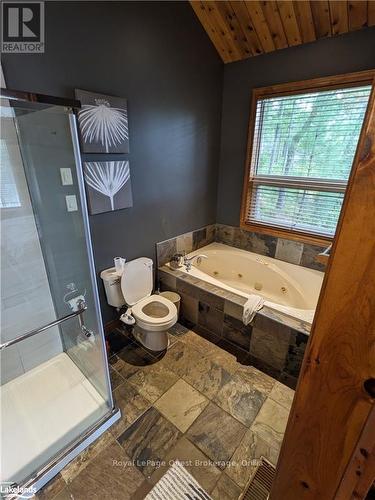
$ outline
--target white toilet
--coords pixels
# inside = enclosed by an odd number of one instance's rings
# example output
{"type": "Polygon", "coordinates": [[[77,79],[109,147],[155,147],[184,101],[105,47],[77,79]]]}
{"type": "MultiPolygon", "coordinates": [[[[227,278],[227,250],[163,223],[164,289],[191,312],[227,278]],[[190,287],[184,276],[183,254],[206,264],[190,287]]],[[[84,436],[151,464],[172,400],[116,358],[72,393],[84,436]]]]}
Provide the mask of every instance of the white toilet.
{"type": "Polygon", "coordinates": [[[142,257],[125,263],[121,279],[116,275],[115,268],[108,269],[102,272],[100,277],[104,280],[108,303],[115,307],[120,307],[126,304],[129,309],[119,318],[126,324],[134,324],[134,336],[147,348],[154,351],[161,351],[167,348],[168,344],[167,332],[177,321],[177,308],[172,302],[157,294],[152,294],[153,284],[153,261],[147,257],[142,257]]]}

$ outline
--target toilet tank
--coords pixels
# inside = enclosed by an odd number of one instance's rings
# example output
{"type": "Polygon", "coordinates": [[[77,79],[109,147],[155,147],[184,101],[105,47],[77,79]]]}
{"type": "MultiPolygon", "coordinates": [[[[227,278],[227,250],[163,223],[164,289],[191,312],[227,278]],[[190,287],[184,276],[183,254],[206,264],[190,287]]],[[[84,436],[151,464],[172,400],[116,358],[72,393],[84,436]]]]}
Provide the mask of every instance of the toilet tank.
{"type": "Polygon", "coordinates": [[[114,267],[101,271],[100,276],[104,283],[105,290],[108,304],[114,307],[121,307],[125,305],[125,301],[121,289],[121,276],[118,276],[114,267]]]}

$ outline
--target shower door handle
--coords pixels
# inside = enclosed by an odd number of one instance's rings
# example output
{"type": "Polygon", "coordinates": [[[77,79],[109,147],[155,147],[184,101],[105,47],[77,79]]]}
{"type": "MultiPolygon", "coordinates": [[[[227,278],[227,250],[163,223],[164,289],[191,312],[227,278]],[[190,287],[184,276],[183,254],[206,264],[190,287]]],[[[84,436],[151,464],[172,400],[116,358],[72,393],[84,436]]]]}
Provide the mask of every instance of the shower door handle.
{"type": "MultiPolygon", "coordinates": [[[[20,342],[24,340],[62,323],[77,316],[80,316],[87,308],[86,304],[83,302],[78,310],[59,319],[54,320],[54,321],[35,329],[30,331],[11,340],[7,342],[0,344],[0,351],[4,349],[20,342]]],[[[81,320],[80,324],[82,329],[83,322],[81,320]]]]}

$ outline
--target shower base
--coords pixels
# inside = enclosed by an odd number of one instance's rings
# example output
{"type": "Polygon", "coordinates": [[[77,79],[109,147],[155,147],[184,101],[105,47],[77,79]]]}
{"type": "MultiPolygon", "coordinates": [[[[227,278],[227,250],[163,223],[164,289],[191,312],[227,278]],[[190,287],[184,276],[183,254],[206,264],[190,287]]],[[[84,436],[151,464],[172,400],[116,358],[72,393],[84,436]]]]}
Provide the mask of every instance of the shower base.
{"type": "Polygon", "coordinates": [[[2,439],[0,460],[1,482],[23,483],[26,478],[42,468],[50,459],[50,457],[56,455],[79,437],[110,411],[104,400],[92,385],[72,361],[67,354],[62,353],[2,386],[1,391],[1,435],[2,439]]]}

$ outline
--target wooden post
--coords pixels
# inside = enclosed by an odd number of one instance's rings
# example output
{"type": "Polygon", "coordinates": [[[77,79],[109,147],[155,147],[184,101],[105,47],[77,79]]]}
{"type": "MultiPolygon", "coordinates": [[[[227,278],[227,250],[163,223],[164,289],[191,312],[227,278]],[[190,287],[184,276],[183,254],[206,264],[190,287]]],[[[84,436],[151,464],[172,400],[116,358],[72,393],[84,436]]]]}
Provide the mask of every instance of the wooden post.
{"type": "Polygon", "coordinates": [[[270,500],[322,500],[363,498],[374,479],[375,403],[375,103],[375,93],[373,87],[342,210],[332,251],[324,281],[289,420],[271,493],[270,500]]]}

